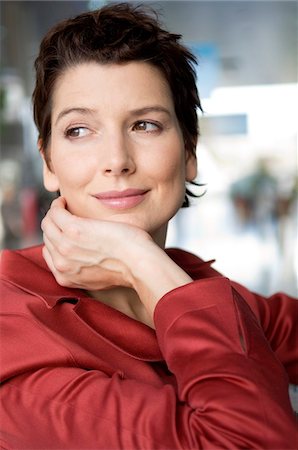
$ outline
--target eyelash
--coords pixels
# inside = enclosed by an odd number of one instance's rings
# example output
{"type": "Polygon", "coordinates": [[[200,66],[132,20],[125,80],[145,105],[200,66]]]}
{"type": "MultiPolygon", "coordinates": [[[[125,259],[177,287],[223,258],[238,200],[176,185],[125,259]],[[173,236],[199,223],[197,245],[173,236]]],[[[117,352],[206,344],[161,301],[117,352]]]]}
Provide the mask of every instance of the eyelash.
{"type": "Polygon", "coordinates": [[[76,127],[72,127],[66,130],[64,134],[66,138],[74,139],[79,138],[81,137],[79,136],[71,136],[71,134],[73,131],[82,129],[84,130],[88,130],[88,128],[83,126],[74,126],[76,127]]]}
{"type": "MultiPolygon", "coordinates": [[[[161,124],[152,121],[144,120],[140,120],[136,122],[135,122],[132,128],[133,131],[140,131],[145,134],[152,134],[159,133],[161,132],[163,128],[161,124]],[[151,125],[157,128],[153,130],[133,130],[138,126],[143,124],[150,125],[151,125]]],[[[64,132],[64,136],[69,139],[79,139],[82,137],[86,137],[84,136],[71,136],[72,133],[77,130],[89,130],[87,127],[83,126],[75,126],[70,128],[69,128],[64,132]]]]}
{"type": "Polygon", "coordinates": [[[157,128],[154,130],[149,131],[143,130],[141,130],[145,133],[151,134],[152,133],[157,133],[161,132],[163,128],[161,124],[152,121],[144,120],[139,120],[133,125],[132,129],[133,129],[137,126],[142,124],[151,125],[152,125],[157,128]]]}

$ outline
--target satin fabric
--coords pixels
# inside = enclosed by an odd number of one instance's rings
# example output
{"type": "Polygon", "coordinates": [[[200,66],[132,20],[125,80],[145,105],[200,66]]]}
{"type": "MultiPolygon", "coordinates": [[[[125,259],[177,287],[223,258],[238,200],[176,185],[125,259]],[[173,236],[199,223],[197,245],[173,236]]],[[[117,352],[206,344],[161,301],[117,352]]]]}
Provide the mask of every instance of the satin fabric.
{"type": "Polygon", "coordinates": [[[31,450],[154,449],[297,449],[297,433],[288,395],[288,382],[297,383],[296,321],[297,301],[281,294],[265,299],[226,279],[197,257],[177,249],[168,249],[168,254],[191,275],[194,281],[165,295],[157,305],[154,318],[156,331],[87,296],[83,291],[62,287],[57,284],[42,259],[40,245],[26,250],[3,252],[1,266],[1,417],[0,424],[2,448],[31,450]]]}

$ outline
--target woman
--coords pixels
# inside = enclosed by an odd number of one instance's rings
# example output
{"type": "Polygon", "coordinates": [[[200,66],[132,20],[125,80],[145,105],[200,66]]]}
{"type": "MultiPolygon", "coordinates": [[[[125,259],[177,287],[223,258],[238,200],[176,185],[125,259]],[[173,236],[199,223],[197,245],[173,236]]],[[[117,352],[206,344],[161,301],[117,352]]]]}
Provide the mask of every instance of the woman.
{"type": "Polygon", "coordinates": [[[48,32],[42,43],[36,63],[36,87],[33,95],[35,120],[39,133],[39,146],[44,163],[44,184],[49,191],[60,192],[43,221],[44,245],[18,251],[4,251],[2,259],[3,346],[2,351],[2,436],[4,449],[96,449],[295,448],[294,418],[289,404],[287,371],[291,381],[295,383],[294,301],[281,294],[266,300],[229,281],[195,256],[179,250],[164,249],[168,221],[185,202],[185,182],[194,180],[196,174],[197,108],[200,104],[195,84],[192,55],[179,43],[179,36],[163,31],[151,13],[122,2],[63,22],[48,32]]]}

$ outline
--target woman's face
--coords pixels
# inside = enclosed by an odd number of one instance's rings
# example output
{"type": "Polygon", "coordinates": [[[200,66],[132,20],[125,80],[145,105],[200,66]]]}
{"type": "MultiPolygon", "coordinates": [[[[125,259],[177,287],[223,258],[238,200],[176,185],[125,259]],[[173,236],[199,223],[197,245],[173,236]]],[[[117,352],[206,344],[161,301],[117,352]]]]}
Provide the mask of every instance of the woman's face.
{"type": "Polygon", "coordinates": [[[70,212],[80,217],[116,221],[132,224],[149,232],[155,239],[160,240],[164,237],[168,221],[177,211],[183,202],[185,190],[185,180],[191,181],[196,176],[196,159],[186,155],[182,134],[176,116],[170,88],[159,70],[147,63],[138,62],[123,64],[102,65],[97,63],[82,64],[66,70],[56,83],[53,96],[51,140],[47,149],[50,159],[50,170],[44,163],[44,177],[45,187],[51,191],[59,190],[67,202],[67,207],[70,212]]]}

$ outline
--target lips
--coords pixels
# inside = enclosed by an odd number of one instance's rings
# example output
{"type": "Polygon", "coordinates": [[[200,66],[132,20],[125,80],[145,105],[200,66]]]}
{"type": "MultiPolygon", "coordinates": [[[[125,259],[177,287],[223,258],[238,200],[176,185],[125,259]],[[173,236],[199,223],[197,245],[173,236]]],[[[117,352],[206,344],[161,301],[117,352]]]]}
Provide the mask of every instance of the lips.
{"type": "Polygon", "coordinates": [[[145,198],[148,190],[136,189],[128,189],[121,191],[109,191],[101,193],[96,194],[93,196],[105,206],[109,208],[116,209],[128,209],[136,206],[142,202],[145,198]]]}
{"type": "Polygon", "coordinates": [[[148,191],[145,190],[137,189],[125,189],[127,190],[119,191],[108,191],[103,193],[95,194],[95,197],[99,199],[105,199],[122,198],[135,196],[144,194],[148,191]]]}

